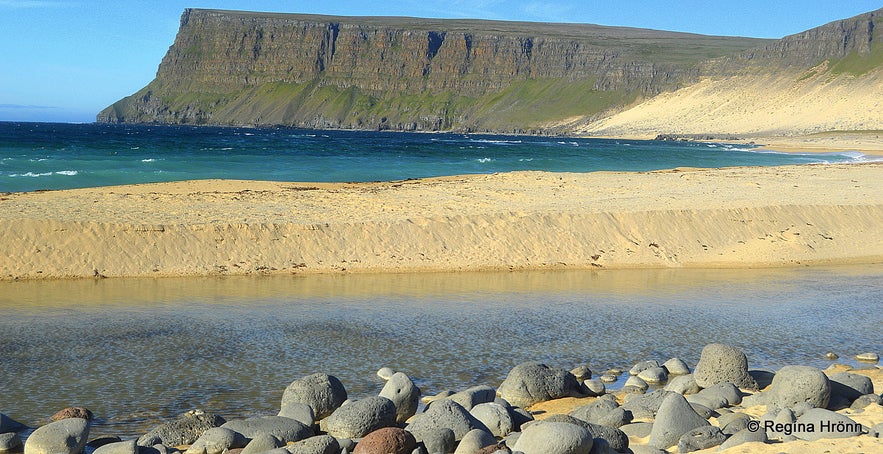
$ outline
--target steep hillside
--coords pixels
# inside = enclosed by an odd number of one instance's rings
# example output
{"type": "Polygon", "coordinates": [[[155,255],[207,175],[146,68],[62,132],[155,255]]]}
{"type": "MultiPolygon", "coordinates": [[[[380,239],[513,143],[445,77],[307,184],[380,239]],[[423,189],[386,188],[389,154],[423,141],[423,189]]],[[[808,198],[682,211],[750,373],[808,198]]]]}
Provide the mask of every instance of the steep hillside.
{"type": "Polygon", "coordinates": [[[628,110],[604,119],[592,121],[577,130],[586,135],[651,137],[661,134],[768,136],[800,135],[831,131],[883,130],[883,9],[848,19],[834,22],[742,53],[737,56],[709,61],[703,67],[703,76],[699,83],[659,95],[628,110]]]}
{"type": "Polygon", "coordinates": [[[160,65],[156,78],[147,87],[105,109],[97,116],[100,122],[278,125],[307,127],[412,130],[452,130],[508,132],[560,132],[576,119],[582,123],[643,99],[699,82],[705,60],[733,56],[769,41],[587,25],[400,18],[339,17],[204,10],[185,10],[177,38],[160,65]]]}

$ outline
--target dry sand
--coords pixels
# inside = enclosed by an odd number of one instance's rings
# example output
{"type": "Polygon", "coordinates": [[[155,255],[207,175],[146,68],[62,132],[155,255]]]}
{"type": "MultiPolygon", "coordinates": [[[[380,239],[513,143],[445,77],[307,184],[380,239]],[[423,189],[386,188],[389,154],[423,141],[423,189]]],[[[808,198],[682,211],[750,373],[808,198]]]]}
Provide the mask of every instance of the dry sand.
{"type": "Polygon", "coordinates": [[[624,111],[578,128],[579,133],[593,136],[618,137],[622,136],[652,138],[659,134],[697,134],[734,135],[759,138],[800,136],[835,131],[875,131],[878,135],[883,128],[883,117],[879,114],[883,108],[883,70],[877,70],[858,77],[847,73],[834,74],[823,64],[809,71],[785,70],[771,73],[760,70],[746,74],[723,78],[709,78],[675,91],[662,93],[624,111]]]}
{"type": "MultiPolygon", "coordinates": [[[[715,447],[694,452],[703,454],[707,453],[746,454],[759,453],[763,454],[792,453],[872,453],[883,452],[883,438],[876,438],[866,435],[856,437],[837,439],[823,439],[812,442],[799,440],[785,443],[780,442],[762,443],[747,443],[722,451],[715,447]]],[[[568,414],[577,407],[591,403],[596,398],[563,398],[537,404],[528,408],[536,419],[544,419],[555,414],[568,414]]],[[[861,410],[842,409],[838,412],[867,427],[872,427],[883,422],[883,406],[872,404],[861,410]]],[[[846,371],[868,376],[873,380],[875,393],[883,389],[883,370],[876,366],[857,369],[842,365],[834,365],[823,371],[829,375],[846,371]]],[[[766,406],[759,405],[744,408],[739,406],[733,409],[758,419],[767,412],[766,406]]],[[[649,441],[649,437],[640,438],[630,437],[630,445],[646,445],[649,441]]],[[[621,393],[615,395],[621,404],[625,394],[621,393]]],[[[710,418],[711,425],[717,425],[717,418],[710,418]]],[[[677,452],[676,447],[672,447],[669,452],[677,452]]]]}
{"type": "Polygon", "coordinates": [[[325,184],[209,180],[0,195],[0,275],[1,279],[285,273],[440,271],[501,269],[683,267],[747,267],[880,262],[883,258],[883,163],[842,165],[815,165],[760,168],[686,169],[641,173],[598,172],[589,174],[524,172],[361,184],[325,184]]]}

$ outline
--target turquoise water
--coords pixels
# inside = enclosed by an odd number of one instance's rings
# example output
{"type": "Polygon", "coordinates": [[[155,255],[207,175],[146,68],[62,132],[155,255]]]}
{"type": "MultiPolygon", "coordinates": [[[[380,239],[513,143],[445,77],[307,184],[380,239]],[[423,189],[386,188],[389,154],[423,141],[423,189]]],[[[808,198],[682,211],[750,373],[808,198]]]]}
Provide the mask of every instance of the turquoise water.
{"type": "Polygon", "coordinates": [[[603,170],[643,171],[682,167],[764,166],[829,162],[854,162],[866,159],[863,154],[855,152],[805,155],[762,152],[747,147],[722,144],[480,135],[230,128],[174,126],[24,123],[0,122],[0,192],[27,191],[215,178],[287,181],[315,181],[332,182],[394,180],[438,176],[528,170],[583,172],[603,170]]]}
{"type": "Polygon", "coordinates": [[[824,352],[836,351],[847,364],[856,353],[883,350],[883,266],[750,270],[645,270],[270,277],[119,279],[0,283],[0,412],[34,426],[65,405],[83,405],[93,410],[100,420],[92,435],[136,436],[159,422],[193,408],[214,411],[228,418],[278,413],[282,390],[293,380],[318,371],[338,376],[352,397],[376,396],[383,384],[374,374],[383,365],[408,373],[427,394],[476,385],[498,386],[513,366],[529,359],[568,369],[587,363],[595,373],[649,359],[664,361],[676,355],[694,366],[705,343],[726,342],[745,351],[751,368],[778,368],[789,363],[827,368],[824,352]]]}

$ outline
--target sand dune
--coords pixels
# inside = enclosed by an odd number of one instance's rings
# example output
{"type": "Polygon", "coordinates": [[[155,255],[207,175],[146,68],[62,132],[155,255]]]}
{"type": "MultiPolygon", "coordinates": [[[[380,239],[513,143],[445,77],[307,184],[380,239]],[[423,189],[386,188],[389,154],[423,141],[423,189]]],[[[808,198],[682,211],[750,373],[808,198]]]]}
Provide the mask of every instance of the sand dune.
{"type": "Polygon", "coordinates": [[[659,134],[699,134],[736,135],[746,137],[774,137],[802,135],[833,131],[883,131],[883,71],[879,70],[859,77],[846,73],[834,75],[824,65],[806,72],[784,71],[772,73],[755,73],[715,79],[710,78],[676,91],[658,95],[630,109],[580,128],[579,132],[584,135],[651,138],[659,134]]]}
{"type": "Polygon", "coordinates": [[[800,264],[880,262],[883,257],[883,163],[821,165],[762,168],[686,169],[644,173],[597,172],[588,174],[524,172],[361,184],[320,184],[208,180],[61,191],[4,194],[0,200],[0,276],[5,279],[111,276],[154,276],[275,273],[442,271],[495,269],[791,266],[800,264]]]}

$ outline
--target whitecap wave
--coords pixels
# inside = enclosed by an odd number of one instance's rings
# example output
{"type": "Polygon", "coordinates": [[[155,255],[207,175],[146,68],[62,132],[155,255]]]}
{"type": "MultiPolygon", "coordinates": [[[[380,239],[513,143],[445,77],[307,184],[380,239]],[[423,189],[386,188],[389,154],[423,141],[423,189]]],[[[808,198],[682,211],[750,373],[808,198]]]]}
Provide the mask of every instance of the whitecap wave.
{"type": "Polygon", "coordinates": [[[54,174],[59,175],[71,176],[75,176],[78,175],[78,171],[74,170],[63,170],[65,171],[60,171],[54,172],[54,174]]]}
{"type": "Polygon", "coordinates": [[[148,158],[146,159],[142,159],[141,162],[147,163],[154,162],[157,160],[153,158],[148,158]]]}
{"type": "Polygon", "coordinates": [[[493,160],[494,159],[486,157],[484,158],[480,158],[476,160],[481,163],[485,163],[489,162],[493,160]]]}

